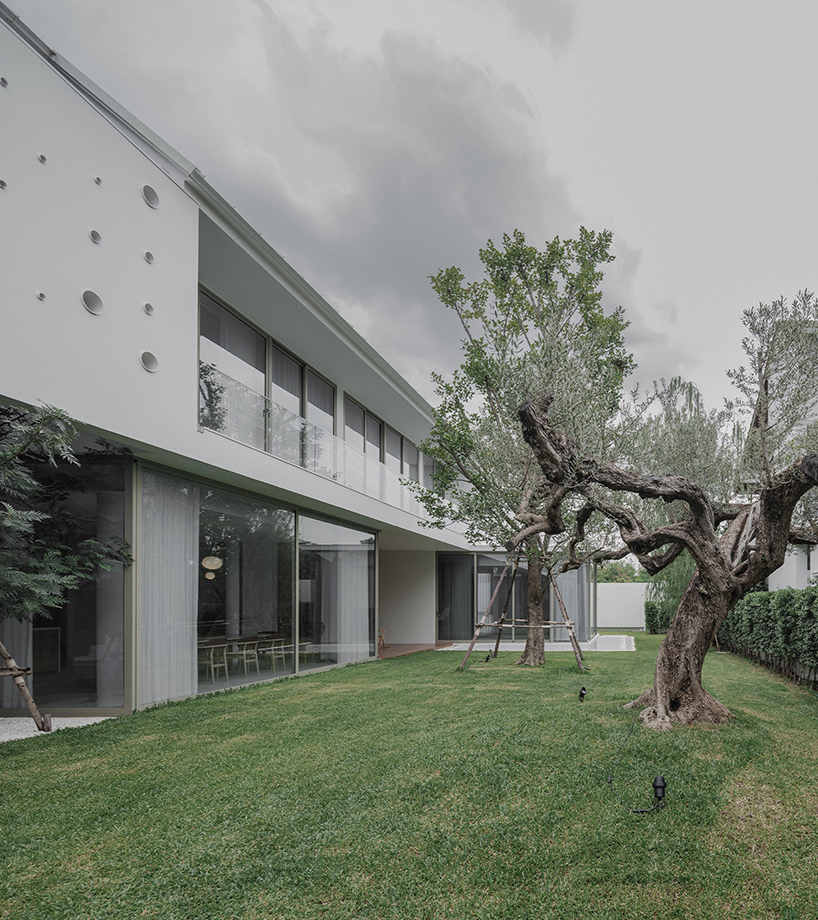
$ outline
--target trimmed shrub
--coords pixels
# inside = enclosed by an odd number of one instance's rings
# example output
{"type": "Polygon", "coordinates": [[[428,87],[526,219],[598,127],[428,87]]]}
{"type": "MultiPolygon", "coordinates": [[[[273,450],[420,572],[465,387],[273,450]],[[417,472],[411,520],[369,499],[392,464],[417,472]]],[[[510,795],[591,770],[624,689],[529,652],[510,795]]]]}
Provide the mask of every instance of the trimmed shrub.
{"type": "Polygon", "coordinates": [[[732,651],[776,669],[786,676],[800,680],[807,676],[814,684],[818,667],[818,587],[810,587],[802,590],[784,589],[773,592],[756,592],[749,594],[733,608],[718,632],[719,643],[732,651]]]}

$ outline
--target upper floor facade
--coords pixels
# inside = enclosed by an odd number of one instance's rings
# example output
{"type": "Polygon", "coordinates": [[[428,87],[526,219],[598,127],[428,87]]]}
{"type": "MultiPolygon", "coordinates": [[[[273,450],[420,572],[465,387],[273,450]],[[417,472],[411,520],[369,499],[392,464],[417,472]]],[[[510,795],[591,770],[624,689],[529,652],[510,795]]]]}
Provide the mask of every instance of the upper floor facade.
{"type": "Polygon", "coordinates": [[[432,424],[432,408],[210,185],[198,170],[43,43],[0,3],[0,246],[9,259],[2,278],[5,334],[0,339],[0,397],[25,404],[50,403],[65,409],[90,433],[128,444],[139,458],[199,475],[378,530],[389,548],[458,548],[467,544],[454,530],[433,536],[417,527],[421,512],[405,480],[429,482],[432,466],[417,448],[432,424]]]}

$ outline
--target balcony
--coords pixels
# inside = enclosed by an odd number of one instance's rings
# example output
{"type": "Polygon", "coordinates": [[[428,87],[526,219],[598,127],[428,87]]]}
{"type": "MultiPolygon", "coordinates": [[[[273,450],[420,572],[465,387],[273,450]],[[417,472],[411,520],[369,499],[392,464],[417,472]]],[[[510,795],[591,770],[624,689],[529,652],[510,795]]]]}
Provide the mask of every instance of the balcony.
{"type": "Polygon", "coordinates": [[[364,453],[328,432],[285,409],[209,364],[200,363],[199,388],[199,426],[272,455],[281,460],[338,483],[354,491],[380,500],[417,516],[423,516],[425,512],[412,493],[401,481],[402,477],[373,457],[364,453]]]}

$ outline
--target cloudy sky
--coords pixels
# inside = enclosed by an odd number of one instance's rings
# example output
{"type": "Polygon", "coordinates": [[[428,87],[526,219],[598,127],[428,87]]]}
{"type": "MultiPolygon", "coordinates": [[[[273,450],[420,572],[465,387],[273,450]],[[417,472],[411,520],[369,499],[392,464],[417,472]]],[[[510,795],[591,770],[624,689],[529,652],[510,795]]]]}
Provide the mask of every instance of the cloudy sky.
{"type": "Polygon", "coordinates": [[[222,195],[420,391],[433,400],[428,374],[457,364],[459,328],[435,301],[427,276],[451,264],[476,277],[478,247],[519,227],[533,244],[576,234],[578,226],[613,230],[616,259],[605,280],[606,304],[624,306],[631,323],[628,339],[643,381],[680,374],[697,382],[712,406],[730,393],[724,370],[741,362],[742,310],[756,303],[818,286],[817,80],[814,62],[818,4],[810,2],[572,0],[4,0],[36,33],[201,169],[222,195]]]}

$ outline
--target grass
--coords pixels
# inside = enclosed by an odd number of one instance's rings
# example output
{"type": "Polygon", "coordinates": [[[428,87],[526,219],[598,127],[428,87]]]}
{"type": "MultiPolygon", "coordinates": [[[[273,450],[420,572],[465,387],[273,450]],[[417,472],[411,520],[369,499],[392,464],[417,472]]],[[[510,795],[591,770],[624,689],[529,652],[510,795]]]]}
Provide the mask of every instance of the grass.
{"type": "Polygon", "coordinates": [[[588,653],[589,675],[578,674],[572,655],[551,654],[541,669],[516,669],[512,652],[457,672],[458,654],[429,652],[178,703],[89,727],[0,745],[0,917],[17,920],[123,918],[281,920],[285,918],[413,918],[591,918],[772,918],[796,920],[818,917],[818,697],[729,654],[708,656],[704,684],[735,713],[729,726],[656,733],[632,724],[622,704],[650,683],[660,637],[636,634],[637,653],[588,653]],[[605,783],[613,769],[616,792],[630,808],[651,805],[653,776],[661,772],[667,780],[667,807],[647,815],[630,814],[605,783]],[[589,690],[584,704],[577,699],[583,683],[589,690]]]}

